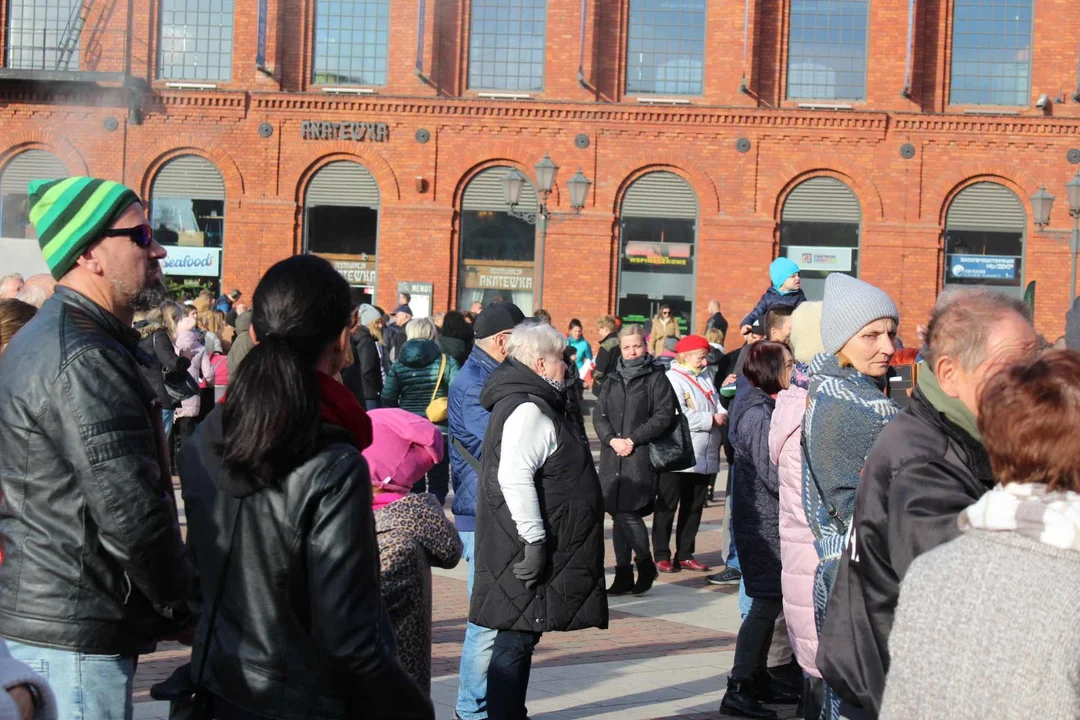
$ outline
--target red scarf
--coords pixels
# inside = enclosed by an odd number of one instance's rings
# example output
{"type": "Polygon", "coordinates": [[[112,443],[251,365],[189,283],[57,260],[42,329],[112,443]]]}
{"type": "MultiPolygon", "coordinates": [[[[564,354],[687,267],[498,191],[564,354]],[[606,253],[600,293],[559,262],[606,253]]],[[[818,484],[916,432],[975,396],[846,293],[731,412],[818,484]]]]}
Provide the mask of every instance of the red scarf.
{"type": "Polygon", "coordinates": [[[366,412],[352,392],[343,385],[328,375],[318,371],[317,376],[319,384],[320,400],[320,416],[322,420],[347,430],[353,437],[357,447],[361,451],[371,445],[373,438],[372,424],[366,412]]]}

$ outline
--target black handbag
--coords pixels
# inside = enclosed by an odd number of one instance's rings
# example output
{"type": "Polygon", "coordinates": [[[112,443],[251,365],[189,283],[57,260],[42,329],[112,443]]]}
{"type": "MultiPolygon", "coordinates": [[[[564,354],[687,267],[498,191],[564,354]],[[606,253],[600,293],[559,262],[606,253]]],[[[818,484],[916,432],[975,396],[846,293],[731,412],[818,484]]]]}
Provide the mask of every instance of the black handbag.
{"type": "Polygon", "coordinates": [[[696,465],[696,456],[693,445],[691,433],[687,417],[676,403],[676,416],[671,429],[667,434],[649,444],[649,457],[653,470],[658,473],[680,471],[692,468],[696,465]]]}
{"type": "Polygon", "coordinates": [[[163,376],[165,387],[173,404],[173,407],[178,407],[183,400],[200,395],[201,391],[199,384],[186,370],[173,373],[169,373],[163,370],[163,376]]]}
{"type": "Polygon", "coordinates": [[[227,572],[239,523],[243,497],[238,502],[228,548],[218,578],[218,588],[210,609],[206,643],[202,660],[196,673],[192,674],[192,663],[188,663],[177,669],[169,679],[151,688],[151,697],[156,700],[166,700],[170,702],[169,720],[213,720],[212,696],[202,685],[205,667],[212,643],[217,612],[220,604],[227,572]]]}

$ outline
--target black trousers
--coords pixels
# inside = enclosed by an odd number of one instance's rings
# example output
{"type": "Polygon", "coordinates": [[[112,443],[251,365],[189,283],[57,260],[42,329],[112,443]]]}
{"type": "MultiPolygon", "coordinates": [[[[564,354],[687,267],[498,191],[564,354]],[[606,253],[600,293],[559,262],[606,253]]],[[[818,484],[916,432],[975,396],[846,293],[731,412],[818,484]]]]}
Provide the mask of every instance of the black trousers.
{"type": "Polygon", "coordinates": [[[654,511],[653,530],[653,545],[657,561],[671,561],[670,543],[671,533],[677,510],[678,514],[676,529],[676,561],[685,561],[693,559],[696,538],[707,496],[710,475],[704,474],[680,472],[660,474],[654,511]]]}
{"type": "Polygon", "coordinates": [[[489,720],[528,720],[526,701],[533,652],[541,637],[541,633],[506,630],[499,630],[495,639],[488,671],[487,686],[487,707],[489,720]]]}
{"type": "Polygon", "coordinates": [[[756,672],[766,670],[769,652],[777,618],[782,610],[782,600],[766,600],[754,598],[750,609],[743,621],[738,634],[733,667],[730,676],[733,680],[748,681],[756,672]]]}
{"type": "Polygon", "coordinates": [[[617,513],[612,516],[614,521],[613,536],[614,552],[617,566],[630,566],[632,562],[632,555],[636,554],[639,562],[646,563],[652,560],[647,529],[644,520],[638,512],[630,513],[617,513]]]}

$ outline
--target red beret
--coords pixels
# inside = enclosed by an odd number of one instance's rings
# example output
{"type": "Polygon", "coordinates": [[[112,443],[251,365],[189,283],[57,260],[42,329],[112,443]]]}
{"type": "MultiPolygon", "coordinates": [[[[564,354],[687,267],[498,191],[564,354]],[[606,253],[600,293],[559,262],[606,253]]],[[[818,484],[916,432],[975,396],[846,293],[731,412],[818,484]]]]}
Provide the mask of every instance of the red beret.
{"type": "Polygon", "coordinates": [[[678,342],[675,349],[678,354],[700,350],[710,351],[711,347],[708,342],[704,337],[697,335],[691,335],[683,338],[678,342]]]}

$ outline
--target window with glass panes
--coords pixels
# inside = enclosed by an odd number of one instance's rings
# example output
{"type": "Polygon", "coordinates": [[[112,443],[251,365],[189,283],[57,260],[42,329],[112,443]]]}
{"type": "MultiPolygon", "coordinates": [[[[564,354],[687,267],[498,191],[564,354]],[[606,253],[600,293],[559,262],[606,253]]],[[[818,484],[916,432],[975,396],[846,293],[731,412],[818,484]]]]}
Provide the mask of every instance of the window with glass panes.
{"type": "Polygon", "coordinates": [[[469,47],[468,88],[476,89],[531,91],[543,89],[545,44],[546,0],[472,0],[469,47]]]}
{"type": "Polygon", "coordinates": [[[685,95],[699,95],[703,90],[704,43],[706,0],[631,0],[628,29],[626,93],[652,93],[685,95]]]}
{"type": "Polygon", "coordinates": [[[868,0],[791,0],[787,94],[790,99],[807,99],[864,100],[865,96],[867,53],[868,0]]]}
{"type": "Polygon", "coordinates": [[[1023,106],[1028,104],[1030,94],[1033,0],[955,0],[954,9],[950,102],[955,104],[1023,106]]]}
{"type": "Polygon", "coordinates": [[[68,69],[75,70],[79,68],[79,57],[78,42],[75,42],[71,56],[66,57],[58,51],[73,14],[77,12],[78,0],[9,0],[7,26],[8,26],[6,67],[12,69],[68,69]]]}
{"type": "Polygon", "coordinates": [[[314,31],[314,63],[313,82],[318,83],[330,83],[372,85],[384,85],[386,81],[389,29],[389,0],[319,0],[316,4],[314,31]]]}
{"type": "Polygon", "coordinates": [[[160,45],[158,74],[160,78],[174,80],[230,80],[233,48],[234,0],[161,0],[160,45]]]}

